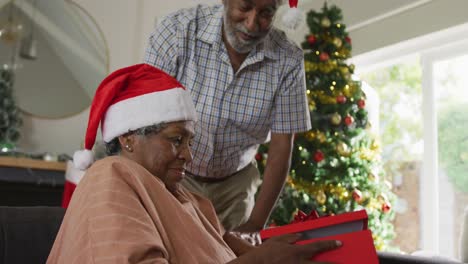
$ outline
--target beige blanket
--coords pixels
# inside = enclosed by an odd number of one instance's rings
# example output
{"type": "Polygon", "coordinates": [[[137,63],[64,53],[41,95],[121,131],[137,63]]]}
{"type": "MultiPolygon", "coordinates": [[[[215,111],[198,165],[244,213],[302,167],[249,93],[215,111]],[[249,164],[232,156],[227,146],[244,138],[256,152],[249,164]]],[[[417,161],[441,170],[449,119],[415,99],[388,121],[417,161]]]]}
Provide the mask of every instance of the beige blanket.
{"type": "Polygon", "coordinates": [[[161,181],[135,162],[121,157],[109,157],[95,163],[88,171],[76,190],[48,259],[47,263],[175,263],[189,264],[198,263],[226,263],[236,256],[223,240],[222,235],[224,231],[217,218],[211,203],[206,199],[191,193],[181,188],[177,198],[169,192],[161,181]]]}

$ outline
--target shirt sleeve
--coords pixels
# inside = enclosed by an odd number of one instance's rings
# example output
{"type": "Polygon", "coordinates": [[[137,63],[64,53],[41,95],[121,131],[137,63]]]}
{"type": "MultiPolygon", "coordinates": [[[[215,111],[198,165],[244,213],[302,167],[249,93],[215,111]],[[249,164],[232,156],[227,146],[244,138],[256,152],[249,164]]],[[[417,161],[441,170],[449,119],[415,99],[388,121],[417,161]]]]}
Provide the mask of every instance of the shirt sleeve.
{"type": "Polygon", "coordinates": [[[293,62],[294,66],[286,73],[280,82],[278,92],[275,99],[275,109],[273,113],[273,119],[271,131],[273,133],[286,134],[304,132],[311,129],[311,123],[306,92],[304,61],[301,59],[293,62]]]}
{"type": "Polygon", "coordinates": [[[162,20],[156,27],[151,35],[150,35],[145,53],[144,62],[154,66],[166,72],[172,76],[177,76],[178,45],[177,40],[177,17],[174,15],[170,15],[162,20]]]}

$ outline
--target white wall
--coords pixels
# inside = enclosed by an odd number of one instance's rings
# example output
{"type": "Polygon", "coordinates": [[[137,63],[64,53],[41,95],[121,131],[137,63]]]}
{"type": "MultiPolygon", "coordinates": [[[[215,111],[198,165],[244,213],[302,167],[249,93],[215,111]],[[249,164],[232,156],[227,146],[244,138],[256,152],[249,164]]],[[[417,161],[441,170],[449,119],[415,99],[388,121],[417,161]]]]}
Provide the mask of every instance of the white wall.
{"type": "MultiPolygon", "coordinates": [[[[192,6],[198,3],[213,3],[222,2],[218,0],[207,0],[201,1],[187,0],[74,0],[93,16],[103,31],[108,44],[110,59],[110,71],[135,63],[141,62],[147,38],[151,31],[157,18],[179,8],[192,6]]],[[[417,9],[414,9],[355,30],[350,33],[353,40],[353,54],[359,54],[404,40],[466,22],[468,22],[468,16],[466,12],[468,5],[468,0],[433,0],[417,9]]],[[[82,146],[89,109],[70,118],[52,120],[40,119],[24,115],[25,124],[22,130],[23,137],[19,143],[21,150],[32,152],[71,153],[82,146]]],[[[294,39],[298,42],[302,41],[304,32],[295,32],[294,39]]]]}

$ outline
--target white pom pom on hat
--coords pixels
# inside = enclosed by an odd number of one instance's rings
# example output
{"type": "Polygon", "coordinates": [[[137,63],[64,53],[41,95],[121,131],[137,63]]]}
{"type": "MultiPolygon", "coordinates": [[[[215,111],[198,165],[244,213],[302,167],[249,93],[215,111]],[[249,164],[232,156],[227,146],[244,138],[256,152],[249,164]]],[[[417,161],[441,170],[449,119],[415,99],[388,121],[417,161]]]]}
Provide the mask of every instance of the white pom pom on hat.
{"type": "Polygon", "coordinates": [[[86,170],[94,161],[94,156],[92,151],[90,150],[84,149],[86,150],[79,150],[74,153],[73,158],[73,162],[75,167],[80,170],[86,170]]]}
{"type": "Polygon", "coordinates": [[[86,170],[94,161],[93,149],[99,124],[101,124],[102,137],[105,142],[109,142],[115,138],[128,132],[144,127],[164,122],[186,121],[197,121],[197,116],[195,108],[189,92],[175,79],[163,71],[147,64],[138,64],[117,70],[104,79],[97,89],[91,105],[83,150],[76,151],[73,158],[75,167],[81,170],[86,170]]]}
{"type": "Polygon", "coordinates": [[[297,29],[304,21],[305,19],[305,15],[302,11],[297,8],[298,4],[298,0],[289,0],[289,7],[290,7],[285,13],[282,18],[282,24],[287,28],[293,30],[297,29]]]}

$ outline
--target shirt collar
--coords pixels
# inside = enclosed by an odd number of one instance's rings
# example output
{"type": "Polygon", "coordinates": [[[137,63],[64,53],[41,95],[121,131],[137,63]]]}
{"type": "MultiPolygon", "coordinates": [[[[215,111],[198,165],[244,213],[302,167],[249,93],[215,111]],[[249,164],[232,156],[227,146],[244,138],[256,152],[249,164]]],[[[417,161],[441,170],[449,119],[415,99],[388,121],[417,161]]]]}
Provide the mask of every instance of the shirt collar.
{"type": "Polygon", "coordinates": [[[208,18],[204,27],[198,32],[197,37],[199,39],[205,42],[210,44],[214,44],[217,42],[221,42],[222,40],[221,36],[222,32],[223,16],[223,9],[222,5],[218,5],[214,7],[213,11],[213,15],[209,18],[208,18]]]}

